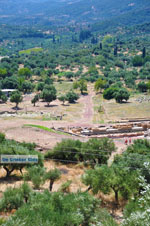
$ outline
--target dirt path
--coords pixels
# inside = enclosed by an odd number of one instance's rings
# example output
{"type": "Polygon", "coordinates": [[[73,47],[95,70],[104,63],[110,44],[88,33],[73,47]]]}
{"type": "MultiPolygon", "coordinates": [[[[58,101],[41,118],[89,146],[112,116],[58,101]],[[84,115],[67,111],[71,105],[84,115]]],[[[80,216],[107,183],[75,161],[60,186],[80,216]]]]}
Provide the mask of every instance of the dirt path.
{"type": "Polygon", "coordinates": [[[84,104],[83,112],[82,117],[75,122],[70,124],[70,126],[79,127],[88,127],[93,125],[93,117],[94,113],[93,106],[93,100],[92,100],[94,95],[94,91],[93,91],[92,87],[88,87],[88,95],[82,96],[80,102],[84,104]]]}

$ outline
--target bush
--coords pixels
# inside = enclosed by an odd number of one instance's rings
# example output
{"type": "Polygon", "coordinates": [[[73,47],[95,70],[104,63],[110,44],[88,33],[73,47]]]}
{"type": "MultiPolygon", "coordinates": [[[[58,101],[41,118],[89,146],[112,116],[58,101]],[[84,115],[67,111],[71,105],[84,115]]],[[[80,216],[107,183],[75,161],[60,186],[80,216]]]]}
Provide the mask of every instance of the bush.
{"type": "Polygon", "coordinates": [[[4,140],[5,142],[5,134],[1,133],[0,134],[0,142],[1,144],[4,140]]]}
{"type": "Polygon", "coordinates": [[[0,201],[0,211],[11,211],[11,210],[20,208],[25,202],[26,204],[31,194],[31,190],[28,184],[24,183],[20,188],[7,188],[7,189],[3,194],[2,199],[0,201]]]}
{"type": "Polygon", "coordinates": [[[75,100],[76,102],[79,98],[79,95],[76,93],[72,91],[69,91],[66,95],[66,100],[70,103],[75,103],[75,100]]]}
{"type": "Polygon", "coordinates": [[[133,62],[133,66],[137,67],[138,66],[142,66],[144,63],[144,61],[142,57],[140,56],[135,56],[133,59],[132,64],[133,62]]]}
{"type": "Polygon", "coordinates": [[[118,88],[109,87],[111,88],[106,88],[108,89],[104,90],[103,94],[103,98],[109,100],[114,98],[115,96],[115,94],[118,90],[118,88]]]}
{"type": "Polygon", "coordinates": [[[46,180],[50,180],[49,190],[52,191],[53,186],[54,182],[60,178],[61,177],[61,173],[59,169],[55,168],[54,170],[51,170],[46,173],[44,179],[46,180]]]}
{"type": "Polygon", "coordinates": [[[46,191],[43,193],[37,193],[32,199],[32,203],[23,206],[18,210],[14,216],[13,216],[7,221],[6,226],[11,226],[28,225],[32,226],[39,225],[46,226],[51,225],[60,226],[83,225],[99,225],[97,224],[116,226],[113,222],[112,218],[108,219],[109,214],[102,214],[98,214],[99,210],[100,204],[99,200],[92,196],[87,193],[64,194],[56,192],[57,193],[50,193],[46,191]],[[107,218],[107,223],[106,221],[107,218]]]}
{"type": "Polygon", "coordinates": [[[31,180],[33,184],[35,189],[39,189],[42,184],[44,184],[45,180],[44,177],[45,179],[44,175],[45,177],[45,168],[44,168],[40,166],[31,166],[33,167],[29,167],[27,170],[27,172],[24,177],[26,181],[27,180],[31,180]]]}
{"type": "Polygon", "coordinates": [[[54,147],[53,151],[46,153],[45,157],[48,158],[60,160],[65,160],[69,162],[76,162],[74,163],[82,162],[86,162],[94,164],[98,163],[99,164],[106,164],[108,159],[113,151],[115,151],[115,145],[113,141],[111,139],[107,138],[103,138],[99,139],[93,138],[88,141],[83,143],[79,140],[66,139],[59,143],[54,147]]]}

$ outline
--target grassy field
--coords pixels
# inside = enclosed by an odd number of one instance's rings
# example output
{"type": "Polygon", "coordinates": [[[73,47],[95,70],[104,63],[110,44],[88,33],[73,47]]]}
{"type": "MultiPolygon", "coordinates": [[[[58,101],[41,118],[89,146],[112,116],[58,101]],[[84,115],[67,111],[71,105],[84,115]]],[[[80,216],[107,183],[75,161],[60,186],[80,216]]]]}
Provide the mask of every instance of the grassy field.
{"type": "Polygon", "coordinates": [[[93,117],[93,121],[94,125],[96,123],[104,123],[104,122],[106,118],[105,113],[103,107],[103,99],[101,94],[97,94],[99,95],[95,95],[93,98],[94,113],[93,117]]]}
{"type": "MultiPolygon", "coordinates": [[[[140,94],[132,95],[128,102],[120,104],[113,100],[108,101],[103,99],[102,95],[98,94],[100,95],[96,95],[93,99],[94,109],[94,114],[93,123],[102,123],[112,121],[112,122],[118,120],[129,118],[143,118],[150,117],[150,102],[146,101],[141,103],[139,103],[136,99],[144,95],[140,94]],[[98,112],[98,110],[101,105],[102,111],[100,112],[98,112]]],[[[147,96],[147,98],[150,97],[150,96],[147,96]]]]}
{"type": "Polygon", "coordinates": [[[29,127],[36,128],[46,131],[57,134],[64,135],[70,135],[59,131],[57,131],[55,130],[50,128],[38,125],[29,124],[25,124],[24,127],[29,127]]]}
{"type": "Polygon", "coordinates": [[[37,48],[26,49],[28,50],[23,50],[19,51],[19,54],[31,54],[31,52],[39,52],[44,50],[41,48],[39,48],[35,47],[37,48]]]}
{"type": "Polygon", "coordinates": [[[54,83],[55,87],[57,91],[57,95],[59,96],[66,93],[72,89],[73,82],[72,84],[72,82],[68,82],[62,81],[64,82],[58,82],[54,83]]]}

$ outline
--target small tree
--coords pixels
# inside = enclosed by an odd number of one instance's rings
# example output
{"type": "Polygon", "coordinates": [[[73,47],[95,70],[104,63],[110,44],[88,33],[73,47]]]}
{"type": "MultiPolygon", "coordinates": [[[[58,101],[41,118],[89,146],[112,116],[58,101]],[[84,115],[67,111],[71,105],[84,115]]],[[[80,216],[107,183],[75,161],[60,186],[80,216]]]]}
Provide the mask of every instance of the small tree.
{"type": "Polygon", "coordinates": [[[63,96],[58,97],[58,100],[62,102],[63,102],[63,106],[66,100],[67,100],[66,95],[61,95],[63,96]]]}
{"type": "Polygon", "coordinates": [[[62,184],[59,190],[60,192],[69,193],[70,191],[70,186],[72,182],[71,180],[67,180],[66,182],[62,184]]]}
{"type": "Polygon", "coordinates": [[[37,83],[36,87],[37,91],[42,91],[44,88],[45,83],[44,82],[41,82],[37,83]]]}
{"type": "Polygon", "coordinates": [[[23,98],[20,92],[19,91],[16,91],[12,92],[10,99],[11,102],[16,103],[16,110],[18,108],[18,104],[22,102],[23,98]]]}
{"type": "Polygon", "coordinates": [[[109,167],[106,165],[104,165],[100,167],[96,167],[95,169],[91,170],[87,170],[85,174],[82,179],[84,184],[89,185],[89,186],[88,190],[92,189],[93,193],[95,194],[101,191],[105,194],[110,194],[110,193],[112,189],[115,195],[115,201],[118,206],[119,200],[119,194],[121,194],[125,199],[131,197],[132,193],[136,187],[134,187],[137,181],[137,175],[133,172],[129,174],[128,170],[120,167],[115,164],[114,164],[110,167],[109,167]]]}
{"type": "Polygon", "coordinates": [[[49,103],[53,101],[54,99],[55,101],[57,96],[56,95],[57,92],[54,86],[52,85],[47,85],[42,92],[41,97],[42,95],[42,99],[46,102],[47,102],[47,103],[49,107],[49,103]]]}
{"type": "Polygon", "coordinates": [[[106,82],[106,81],[101,79],[100,77],[95,83],[94,88],[96,92],[100,91],[101,93],[101,89],[105,88],[106,82]]]}
{"type": "Polygon", "coordinates": [[[53,185],[56,180],[60,179],[61,175],[61,174],[60,170],[55,168],[54,170],[51,170],[47,172],[45,176],[45,180],[50,180],[49,189],[51,191],[52,191],[53,185]]]}
{"type": "Polygon", "coordinates": [[[33,84],[32,83],[28,81],[24,81],[22,85],[23,92],[26,93],[31,92],[33,89],[33,84]]]}
{"type": "Polygon", "coordinates": [[[69,103],[75,103],[75,100],[76,102],[79,98],[79,95],[76,93],[72,91],[70,91],[66,94],[66,98],[69,103]]]}
{"type": "Polygon", "coordinates": [[[2,197],[0,201],[0,211],[7,211],[7,212],[12,210],[15,209],[17,210],[18,209],[26,203],[27,203],[29,198],[31,195],[31,189],[27,183],[25,183],[20,186],[22,187],[16,188],[7,188],[5,192],[4,192],[2,197]]]}
{"type": "Polygon", "coordinates": [[[26,78],[30,78],[32,74],[31,70],[28,68],[21,68],[18,73],[20,77],[21,76],[22,76],[26,78]]]}
{"type": "Polygon", "coordinates": [[[4,103],[6,103],[8,99],[6,95],[0,90],[0,100],[4,103]]]}
{"type": "Polygon", "coordinates": [[[130,93],[125,89],[122,88],[120,89],[116,92],[115,93],[115,98],[116,102],[121,103],[124,101],[122,100],[126,100],[127,101],[129,99],[130,93]]]}
{"type": "Polygon", "coordinates": [[[34,104],[34,107],[35,105],[39,100],[39,95],[37,93],[31,101],[32,104],[34,104]]]}
{"type": "Polygon", "coordinates": [[[118,90],[118,88],[111,87],[106,89],[105,89],[103,93],[103,98],[109,100],[114,98],[115,96],[115,94],[118,90]]]}
{"type": "Polygon", "coordinates": [[[140,92],[146,92],[148,88],[147,84],[143,82],[141,82],[138,84],[138,88],[140,92]]]}
{"type": "Polygon", "coordinates": [[[147,85],[146,83],[148,91],[150,92],[150,81],[148,81],[147,85]]]}
{"type": "Polygon", "coordinates": [[[34,165],[36,166],[29,167],[27,170],[27,172],[24,177],[26,181],[27,180],[31,180],[33,184],[35,189],[39,189],[42,184],[44,184],[45,180],[45,168],[41,167],[42,166],[34,165]]]}
{"type": "Polygon", "coordinates": [[[84,91],[87,91],[87,84],[85,80],[83,79],[82,79],[79,81],[74,83],[73,86],[74,89],[78,89],[79,87],[81,94],[84,94],[84,91]]]}
{"type": "Polygon", "coordinates": [[[134,57],[132,63],[133,61],[133,66],[138,67],[143,65],[144,61],[142,57],[140,56],[136,56],[134,57]]]}

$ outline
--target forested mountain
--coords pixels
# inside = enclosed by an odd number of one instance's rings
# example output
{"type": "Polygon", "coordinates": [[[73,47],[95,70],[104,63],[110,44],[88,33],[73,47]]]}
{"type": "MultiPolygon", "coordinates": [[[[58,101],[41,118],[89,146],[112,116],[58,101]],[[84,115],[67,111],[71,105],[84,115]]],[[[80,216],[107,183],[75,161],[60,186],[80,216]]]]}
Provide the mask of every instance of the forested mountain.
{"type": "Polygon", "coordinates": [[[32,0],[11,0],[3,1],[5,0],[0,0],[0,22],[6,23],[21,24],[37,24],[38,23],[47,25],[52,24],[56,25],[61,24],[88,23],[107,20],[114,18],[121,18],[121,22],[128,21],[129,15],[131,20],[132,24],[137,23],[137,24],[143,22],[143,20],[149,21],[150,17],[149,13],[150,7],[149,1],[145,0],[123,0],[125,1],[119,0],[84,0],[36,0],[38,1],[32,0]],[[143,17],[146,16],[146,18],[143,17]]]}

